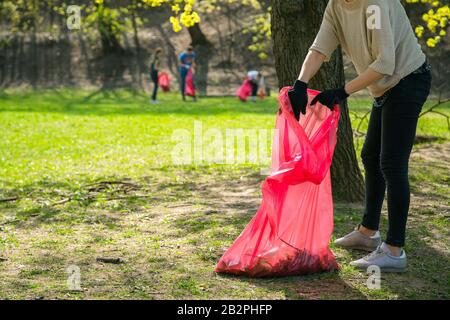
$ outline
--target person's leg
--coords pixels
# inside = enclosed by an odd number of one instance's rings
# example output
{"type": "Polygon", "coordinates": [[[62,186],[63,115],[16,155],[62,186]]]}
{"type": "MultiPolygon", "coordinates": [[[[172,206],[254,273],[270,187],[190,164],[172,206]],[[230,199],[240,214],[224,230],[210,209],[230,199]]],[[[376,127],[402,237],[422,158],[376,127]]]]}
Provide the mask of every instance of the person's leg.
{"type": "Polygon", "coordinates": [[[252,96],[252,101],[256,102],[256,100],[258,89],[258,84],[253,80],[249,83],[251,83],[252,89],[252,93],[251,98],[252,96]]]}
{"type": "Polygon", "coordinates": [[[193,101],[195,102],[197,101],[196,90],[197,88],[196,83],[196,79],[195,72],[192,76],[192,83],[195,90],[195,94],[193,96],[193,101]]]}
{"type": "Polygon", "coordinates": [[[381,243],[381,237],[378,231],[382,205],[385,194],[385,183],[380,166],[381,140],[381,118],[382,112],[381,107],[377,107],[374,102],[371,114],[367,133],[361,155],[365,169],[365,209],[362,222],[355,230],[344,236],[335,240],[334,242],[336,246],[348,249],[356,249],[368,251],[374,251],[381,243]]]}
{"type": "Polygon", "coordinates": [[[384,200],[386,187],[384,178],[381,171],[380,163],[381,145],[382,107],[373,106],[369,122],[367,134],[361,154],[362,160],[365,170],[365,209],[360,231],[367,235],[371,236],[379,229],[379,225],[382,205],[384,200]]]}
{"type": "Polygon", "coordinates": [[[410,202],[410,189],[408,175],[408,167],[410,154],[412,149],[416,133],[418,118],[429,93],[431,84],[431,74],[428,72],[424,74],[413,74],[405,78],[395,87],[386,103],[383,107],[382,126],[381,169],[386,182],[387,188],[388,211],[389,225],[386,242],[395,254],[401,253],[401,248],[405,243],[405,232],[410,202]]]}
{"type": "Polygon", "coordinates": [[[186,68],[182,67],[180,67],[180,89],[183,100],[185,100],[186,83],[186,79],[188,72],[188,71],[186,68]]]}
{"type": "Polygon", "coordinates": [[[152,74],[152,80],[154,84],[153,92],[152,96],[152,100],[155,101],[157,100],[158,82],[158,72],[156,71],[155,70],[152,74]]]}

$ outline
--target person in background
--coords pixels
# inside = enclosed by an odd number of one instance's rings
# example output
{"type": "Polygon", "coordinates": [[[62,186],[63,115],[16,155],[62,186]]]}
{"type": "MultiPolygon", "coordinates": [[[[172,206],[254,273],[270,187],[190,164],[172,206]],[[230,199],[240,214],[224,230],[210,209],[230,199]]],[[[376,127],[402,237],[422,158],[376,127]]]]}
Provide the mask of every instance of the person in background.
{"type": "Polygon", "coordinates": [[[151,103],[156,104],[160,102],[157,99],[158,85],[158,81],[160,62],[160,57],[162,53],[162,48],[157,48],[154,52],[154,53],[151,59],[151,64],[150,71],[151,79],[154,85],[151,99],[151,103]]]}
{"type": "Polygon", "coordinates": [[[247,73],[247,77],[252,87],[251,100],[256,103],[259,87],[264,88],[264,78],[262,75],[262,73],[255,70],[252,70],[247,73]]]}
{"type": "MultiPolygon", "coordinates": [[[[194,70],[196,65],[196,55],[194,51],[192,46],[188,46],[184,52],[183,52],[179,55],[180,71],[180,89],[183,101],[186,101],[186,78],[190,70],[194,70]]],[[[196,95],[192,98],[196,101],[196,95]]]]}
{"type": "Polygon", "coordinates": [[[264,98],[266,94],[266,88],[265,79],[264,75],[262,71],[260,71],[259,74],[259,81],[258,85],[259,87],[258,91],[258,95],[261,99],[265,99],[264,98]]]}

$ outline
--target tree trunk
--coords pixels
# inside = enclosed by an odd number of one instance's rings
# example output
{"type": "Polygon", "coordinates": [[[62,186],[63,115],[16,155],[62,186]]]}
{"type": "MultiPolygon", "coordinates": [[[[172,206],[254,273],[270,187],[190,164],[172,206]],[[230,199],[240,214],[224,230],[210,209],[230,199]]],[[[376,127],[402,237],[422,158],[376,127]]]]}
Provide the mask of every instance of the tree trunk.
{"type": "MultiPolygon", "coordinates": [[[[280,87],[292,85],[297,77],[303,61],[317,33],[321,23],[323,14],[327,4],[327,0],[271,0],[272,8],[272,30],[275,64],[280,87]]],[[[335,198],[343,201],[356,202],[363,200],[364,196],[363,178],[359,168],[353,141],[353,135],[348,111],[347,102],[341,106],[341,117],[338,134],[338,141],[331,170],[333,185],[333,193],[335,198]]],[[[339,48],[333,55],[330,62],[324,64],[320,71],[310,83],[310,87],[319,90],[334,88],[343,86],[345,81],[344,76],[342,53],[339,48]]]]}
{"type": "Polygon", "coordinates": [[[139,33],[137,19],[138,18],[137,5],[136,0],[131,1],[131,17],[133,32],[135,47],[135,52],[137,68],[138,84],[138,88],[143,88],[142,77],[142,72],[143,68],[141,60],[141,46],[139,38],[139,33]]]}
{"type": "Polygon", "coordinates": [[[192,44],[196,53],[197,67],[195,78],[196,80],[197,87],[201,95],[207,95],[207,87],[209,67],[209,60],[211,59],[213,52],[213,45],[206,37],[197,23],[196,25],[187,29],[190,35],[192,44]]]}

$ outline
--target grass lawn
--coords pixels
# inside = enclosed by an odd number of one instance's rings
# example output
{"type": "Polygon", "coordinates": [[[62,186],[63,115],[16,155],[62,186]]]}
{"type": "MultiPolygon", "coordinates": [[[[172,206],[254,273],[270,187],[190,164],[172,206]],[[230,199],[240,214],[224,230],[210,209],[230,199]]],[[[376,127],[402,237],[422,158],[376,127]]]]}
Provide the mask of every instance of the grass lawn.
{"type": "MultiPolygon", "coordinates": [[[[252,279],[215,275],[213,269],[219,257],[238,235],[255,213],[260,203],[260,184],[264,178],[260,171],[270,163],[226,165],[218,164],[196,165],[177,165],[173,164],[174,131],[183,129],[192,134],[195,123],[201,123],[203,130],[218,129],[223,133],[227,129],[273,129],[277,105],[275,97],[256,104],[243,104],[232,98],[205,98],[196,103],[181,103],[176,95],[163,95],[161,105],[150,105],[146,96],[123,91],[98,94],[75,90],[50,90],[36,92],[0,91],[0,225],[0,299],[7,299],[214,299],[240,298],[259,299],[314,299],[323,298],[356,299],[450,298],[450,234],[449,191],[450,135],[445,118],[435,114],[429,114],[420,119],[418,134],[440,138],[434,142],[416,145],[411,162],[412,199],[406,250],[411,263],[408,274],[382,275],[381,290],[371,290],[366,287],[367,276],[348,266],[348,262],[363,255],[359,252],[348,252],[332,247],[342,267],[341,271],[308,276],[273,279],[252,279]],[[81,291],[70,291],[67,285],[68,269],[71,264],[80,268],[81,291]],[[117,263],[104,263],[103,258],[122,259],[117,263]]],[[[339,236],[349,231],[359,222],[362,211],[361,205],[336,203],[334,236],[339,236]]],[[[354,122],[368,111],[371,103],[367,98],[350,99],[354,122]]],[[[450,116],[450,103],[438,110],[450,116]]],[[[386,214],[384,210],[382,225],[386,231],[386,214]]],[[[361,137],[357,142],[357,149],[362,147],[361,137]]],[[[366,122],[360,128],[366,131],[366,122]]]]}

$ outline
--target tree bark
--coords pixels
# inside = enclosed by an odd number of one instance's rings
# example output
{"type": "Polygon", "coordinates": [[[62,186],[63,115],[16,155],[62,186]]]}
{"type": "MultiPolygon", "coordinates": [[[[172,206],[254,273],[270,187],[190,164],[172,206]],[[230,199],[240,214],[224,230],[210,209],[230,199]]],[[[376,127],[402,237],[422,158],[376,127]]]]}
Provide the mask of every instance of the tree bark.
{"type": "Polygon", "coordinates": [[[209,60],[211,59],[213,52],[213,44],[208,40],[198,24],[197,24],[187,29],[190,35],[192,44],[196,53],[197,67],[196,74],[195,76],[197,88],[201,95],[207,95],[207,87],[209,67],[209,60]]]}
{"type": "Polygon", "coordinates": [[[139,33],[137,19],[138,18],[137,5],[136,0],[132,0],[131,5],[131,17],[135,47],[136,62],[137,66],[138,82],[138,86],[139,88],[143,88],[142,77],[142,73],[143,67],[141,59],[141,46],[139,38],[139,33]]]}
{"type": "MultiPolygon", "coordinates": [[[[271,0],[272,8],[272,26],[273,48],[275,59],[275,64],[280,88],[288,85],[292,85],[297,77],[304,59],[320,27],[327,0],[271,0]]],[[[363,201],[364,195],[363,178],[359,168],[353,141],[353,136],[347,103],[341,104],[341,119],[339,124],[338,141],[331,170],[333,185],[333,193],[335,198],[343,201],[356,202],[363,201]]],[[[309,84],[310,87],[319,90],[341,87],[345,83],[342,54],[340,48],[334,52],[330,62],[324,64],[320,71],[309,84]]]]}

